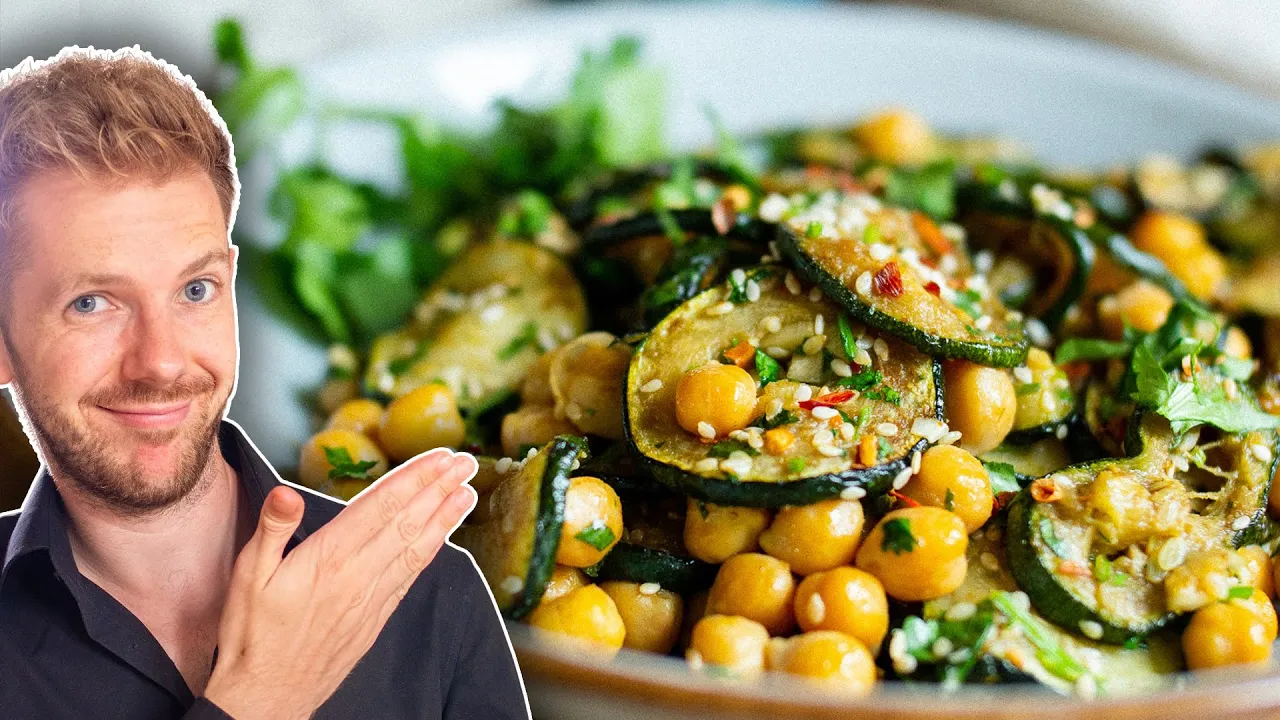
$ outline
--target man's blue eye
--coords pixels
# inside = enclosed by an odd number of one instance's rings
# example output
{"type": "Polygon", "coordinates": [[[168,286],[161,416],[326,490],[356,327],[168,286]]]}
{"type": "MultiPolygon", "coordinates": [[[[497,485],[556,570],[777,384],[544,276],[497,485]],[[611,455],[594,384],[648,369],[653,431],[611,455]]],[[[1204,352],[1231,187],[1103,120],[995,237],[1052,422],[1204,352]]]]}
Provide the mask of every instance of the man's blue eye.
{"type": "Polygon", "coordinates": [[[192,302],[203,302],[207,300],[211,291],[209,280],[200,280],[191,283],[186,287],[185,292],[186,299],[192,302]]]}
{"type": "Polygon", "coordinates": [[[75,311],[79,313],[88,314],[93,312],[100,307],[102,297],[95,295],[85,295],[77,298],[73,301],[72,306],[75,311]]]}

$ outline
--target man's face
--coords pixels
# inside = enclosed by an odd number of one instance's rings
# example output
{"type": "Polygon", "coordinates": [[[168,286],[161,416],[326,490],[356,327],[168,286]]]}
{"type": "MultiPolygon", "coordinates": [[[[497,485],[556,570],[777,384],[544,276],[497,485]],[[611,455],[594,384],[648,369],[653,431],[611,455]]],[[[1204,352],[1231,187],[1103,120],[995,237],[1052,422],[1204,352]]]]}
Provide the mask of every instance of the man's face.
{"type": "Polygon", "coordinates": [[[66,172],[48,172],[26,181],[17,198],[16,240],[22,247],[10,295],[0,352],[0,384],[9,383],[54,472],[102,502],[123,512],[141,513],[165,507],[186,496],[197,485],[212,451],[218,424],[232,388],[237,360],[232,282],[233,256],[227,242],[227,227],[214,186],[205,173],[184,174],[158,185],[140,181],[112,187],[84,181],[66,172]]]}

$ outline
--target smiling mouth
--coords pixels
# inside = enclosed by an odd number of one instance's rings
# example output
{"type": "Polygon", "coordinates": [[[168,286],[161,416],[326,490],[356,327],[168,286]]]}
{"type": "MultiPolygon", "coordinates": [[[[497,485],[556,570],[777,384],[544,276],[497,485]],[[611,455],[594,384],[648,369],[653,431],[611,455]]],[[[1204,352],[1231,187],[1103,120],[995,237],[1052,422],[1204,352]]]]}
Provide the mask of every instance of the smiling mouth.
{"type": "Polygon", "coordinates": [[[191,400],[183,403],[160,406],[148,406],[121,408],[114,408],[102,406],[97,406],[119,423],[135,428],[152,430],[172,428],[181,423],[187,415],[191,406],[191,400]]]}

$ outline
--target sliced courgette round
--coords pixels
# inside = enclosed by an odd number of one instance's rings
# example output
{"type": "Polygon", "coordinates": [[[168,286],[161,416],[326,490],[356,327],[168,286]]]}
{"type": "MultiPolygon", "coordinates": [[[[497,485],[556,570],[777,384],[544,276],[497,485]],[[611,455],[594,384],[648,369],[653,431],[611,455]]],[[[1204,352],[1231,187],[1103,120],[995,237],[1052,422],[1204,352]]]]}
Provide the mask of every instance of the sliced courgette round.
{"type": "Polygon", "coordinates": [[[821,297],[813,299],[806,293],[792,294],[775,265],[732,274],[729,282],[706,291],[679,307],[657,325],[633,355],[626,384],[626,437],[645,468],[659,481],[699,499],[725,505],[776,507],[811,503],[856,487],[872,497],[888,490],[894,478],[927,443],[910,432],[916,419],[942,419],[941,366],[907,344],[849,322],[838,306],[821,297]],[[756,348],[753,375],[759,385],[762,369],[769,381],[760,388],[756,408],[758,430],[738,431],[760,435],[765,425],[785,427],[793,440],[781,454],[751,446],[743,434],[707,441],[679,426],[675,411],[676,388],[685,372],[720,360],[724,352],[744,343],[756,348]],[[833,370],[859,358],[863,363],[842,377],[833,370]],[[812,413],[818,404],[833,408],[819,411],[821,418],[812,413]],[[844,347],[846,339],[855,358],[844,347]]]}
{"type": "Polygon", "coordinates": [[[982,276],[974,275],[962,247],[929,245],[913,227],[912,215],[903,210],[883,207],[867,196],[825,193],[812,204],[793,207],[778,226],[778,247],[804,278],[816,284],[860,322],[900,338],[933,357],[964,359],[989,366],[1010,367],[1023,363],[1029,348],[1020,323],[1012,318],[996,294],[987,288],[982,276]]]}
{"type": "Polygon", "coordinates": [[[462,409],[482,407],[515,390],[548,342],[561,343],[584,332],[587,320],[585,303],[581,289],[570,268],[554,253],[529,243],[495,239],[471,248],[441,276],[424,298],[408,327],[376,338],[372,347],[365,380],[366,392],[378,396],[399,397],[422,385],[441,381],[453,391],[462,409]]]}
{"type": "Polygon", "coordinates": [[[1114,262],[1122,268],[1161,287],[1176,300],[1190,300],[1194,299],[1183,283],[1169,271],[1160,259],[1137,248],[1127,236],[1098,222],[1088,231],[1097,246],[1103,248],[1114,262]]]}
{"type": "Polygon", "coordinates": [[[451,537],[457,544],[471,552],[491,589],[500,611],[508,618],[517,619],[528,613],[539,603],[554,569],[564,516],[565,498],[573,465],[584,453],[586,443],[579,437],[559,436],[526,461],[518,472],[501,480],[488,501],[493,511],[484,522],[460,527],[451,537]]]}
{"type": "Polygon", "coordinates": [[[1276,434],[1272,431],[1225,435],[1208,441],[1176,436],[1165,419],[1151,412],[1132,419],[1126,447],[1132,455],[1071,466],[1036,481],[1011,504],[1007,524],[1008,560],[1014,577],[1042,615],[1067,630],[1107,643],[1121,644],[1159,629],[1175,616],[1165,608],[1164,577],[1194,551],[1258,542],[1267,530],[1266,503],[1274,466],[1276,434]]]}

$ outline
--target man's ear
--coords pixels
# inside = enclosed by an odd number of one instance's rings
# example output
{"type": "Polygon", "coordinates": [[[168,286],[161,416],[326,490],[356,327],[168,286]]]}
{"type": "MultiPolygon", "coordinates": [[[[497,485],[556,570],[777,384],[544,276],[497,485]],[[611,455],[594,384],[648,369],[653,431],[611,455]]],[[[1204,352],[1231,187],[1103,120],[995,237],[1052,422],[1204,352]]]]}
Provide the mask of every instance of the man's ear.
{"type": "Polygon", "coordinates": [[[14,377],[12,361],[8,353],[7,346],[7,340],[4,321],[0,318],[0,388],[7,388],[12,382],[14,377]]]}

